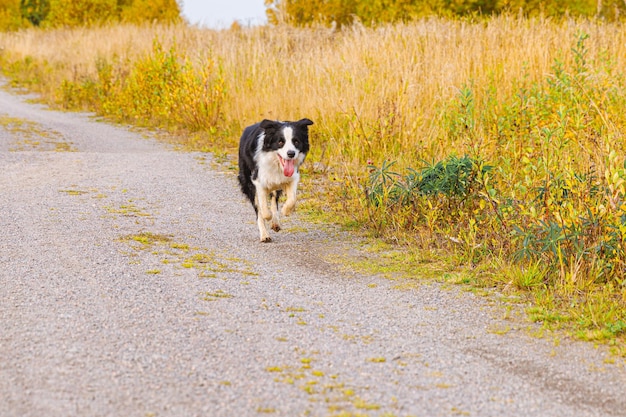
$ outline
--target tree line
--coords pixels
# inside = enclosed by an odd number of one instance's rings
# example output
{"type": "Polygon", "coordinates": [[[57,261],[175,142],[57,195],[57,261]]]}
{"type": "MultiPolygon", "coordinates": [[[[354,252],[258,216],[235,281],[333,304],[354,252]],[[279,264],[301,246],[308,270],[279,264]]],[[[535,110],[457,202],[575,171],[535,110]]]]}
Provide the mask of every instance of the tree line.
{"type": "MultiPolygon", "coordinates": [[[[542,16],[554,18],[569,17],[592,17],[607,20],[619,20],[626,16],[626,0],[366,0],[265,0],[268,21],[272,24],[285,23],[297,26],[322,25],[339,27],[357,23],[367,26],[388,23],[405,22],[433,15],[452,18],[488,16],[505,13],[527,16],[542,16]]],[[[181,20],[180,7],[178,0],[0,0],[0,30],[14,30],[34,26],[47,28],[60,27],[85,26],[114,22],[138,23],[155,21],[164,22],[177,22],[181,20]]]]}
{"type": "Polygon", "coordinates": [[[156,21],[175,22],[180,20],[180,8],[177,0],[35,0],[0,0],[0,30],[15,30],[34,26],[47,28],[60,27],[87,26],[112,22],[124,22],[135,23],[156,21]]]}
{"type": "Polygon", "coordinates": [[[370,0],[366,1],[358,0],[265,0],[268,18],[271,23],[285,22],[297,26],[306,26],[318,24],[330,26],[343,26],[358,22],[366,26],[387,23],[403,22],[434,15],[452,18],[486,16],[505,13],[527,16],[542,16],[556,18],[571,16],[576,17],[592,17],[610,20],[616,20],[626,16],[626,0],[370,0]]]}

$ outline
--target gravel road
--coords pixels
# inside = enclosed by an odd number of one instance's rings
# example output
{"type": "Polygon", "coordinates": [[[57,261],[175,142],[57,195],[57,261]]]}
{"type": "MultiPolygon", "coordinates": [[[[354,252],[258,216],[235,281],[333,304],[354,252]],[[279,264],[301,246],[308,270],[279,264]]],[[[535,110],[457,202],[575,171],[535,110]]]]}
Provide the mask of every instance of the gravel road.
{"type": "Polygon", "coordinates": [[[98,121],[86,114],[55,112],[27,101],[27,97],[1,91],[0,104],[0,416],[353,416],[626,416],[626,372],[623,361],[585,343],[532,337],[520,322],[504,319],[503,309],[489,299],[431,283],[398,290],[398,282],[351,272],[331,260],[340,255],[364,256],[345,234],[301,223],[296,215],[283,221],[284,230],[269,244],[260,244],[252,209],[239,191],[234,173],[211,162],[211,155],[179,152],[139,133],[98,121]]]}

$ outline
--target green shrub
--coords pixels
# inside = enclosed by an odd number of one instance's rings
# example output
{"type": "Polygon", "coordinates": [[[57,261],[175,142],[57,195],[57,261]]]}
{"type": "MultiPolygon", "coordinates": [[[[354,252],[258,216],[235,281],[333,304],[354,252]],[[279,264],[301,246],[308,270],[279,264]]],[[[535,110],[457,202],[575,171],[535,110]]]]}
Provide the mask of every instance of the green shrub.
{"type": "Polygon", "coordinates": [[[152,53],[130,64],[130,70],[125,70],[129,65],[100,59],[96,63],[98,78],[95,84],[97,93],[92,95],[98,99],[91,105],[101,113],[116,119],[146,126],[153,126],[194,131],[215,129],[223,116],[223,107],[227,94],[220,67],[209,57],[199,69],[194,68],[189,60],[173,47],[168,51],[164,50],[159,42],[155,40],[152,53]]]}

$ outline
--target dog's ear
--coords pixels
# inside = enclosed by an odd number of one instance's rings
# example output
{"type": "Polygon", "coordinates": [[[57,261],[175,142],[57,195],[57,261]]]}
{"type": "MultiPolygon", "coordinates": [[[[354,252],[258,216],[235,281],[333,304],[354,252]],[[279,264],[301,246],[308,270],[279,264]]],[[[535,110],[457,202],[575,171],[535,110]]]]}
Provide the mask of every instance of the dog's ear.
{"type": "Polygon", "coordinates": [[[305,126],[313,125],[314,123],[314,122],[307,118],[304,118],[296,122],[295,123],[295,124],[305,126]]]}
{"type": "Polygon", "coordinates": [[[263,150],[267,151],[271,150],[272,142],[273,142],[277,132],[283,124],[279,121],[275,121],[264,119],[260,124],[261,129],[263,129],[264,133],[264,140],[262,148],[263,150]]]}
{"type": "Polygon", "coordinates": [[[265,119],[260,123],[260,127],[266,131],[267,132],[272,132],[278,130],[280,126],[280,122],[266,119],[265,119]]]}

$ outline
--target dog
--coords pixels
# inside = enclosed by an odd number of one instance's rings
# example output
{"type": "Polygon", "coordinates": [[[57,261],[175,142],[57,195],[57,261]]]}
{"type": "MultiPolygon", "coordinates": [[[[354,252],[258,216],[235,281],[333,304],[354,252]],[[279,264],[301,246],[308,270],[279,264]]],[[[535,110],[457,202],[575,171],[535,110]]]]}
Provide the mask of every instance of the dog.
{"type": "Polygon", "coordinates": [[[244,129],[239,146],[239,169],[238,178],[242,191],[249,199],[255,210],[261,242],[271,242],[271,238],[264,222],[269,221],[272,229],[277,232],[281,230],[278,211],[278,201],[284,191],[286,195],[286,200],[281,209],[282,215],[287,216],[293,211],[296,203],[296,193],[300,177],[299,168],[304,161],[309,150],[308,127],[314,123],[310,120],[306,118],[294,122],[286,121],[275,121],[266,119],[244,129]]]}

